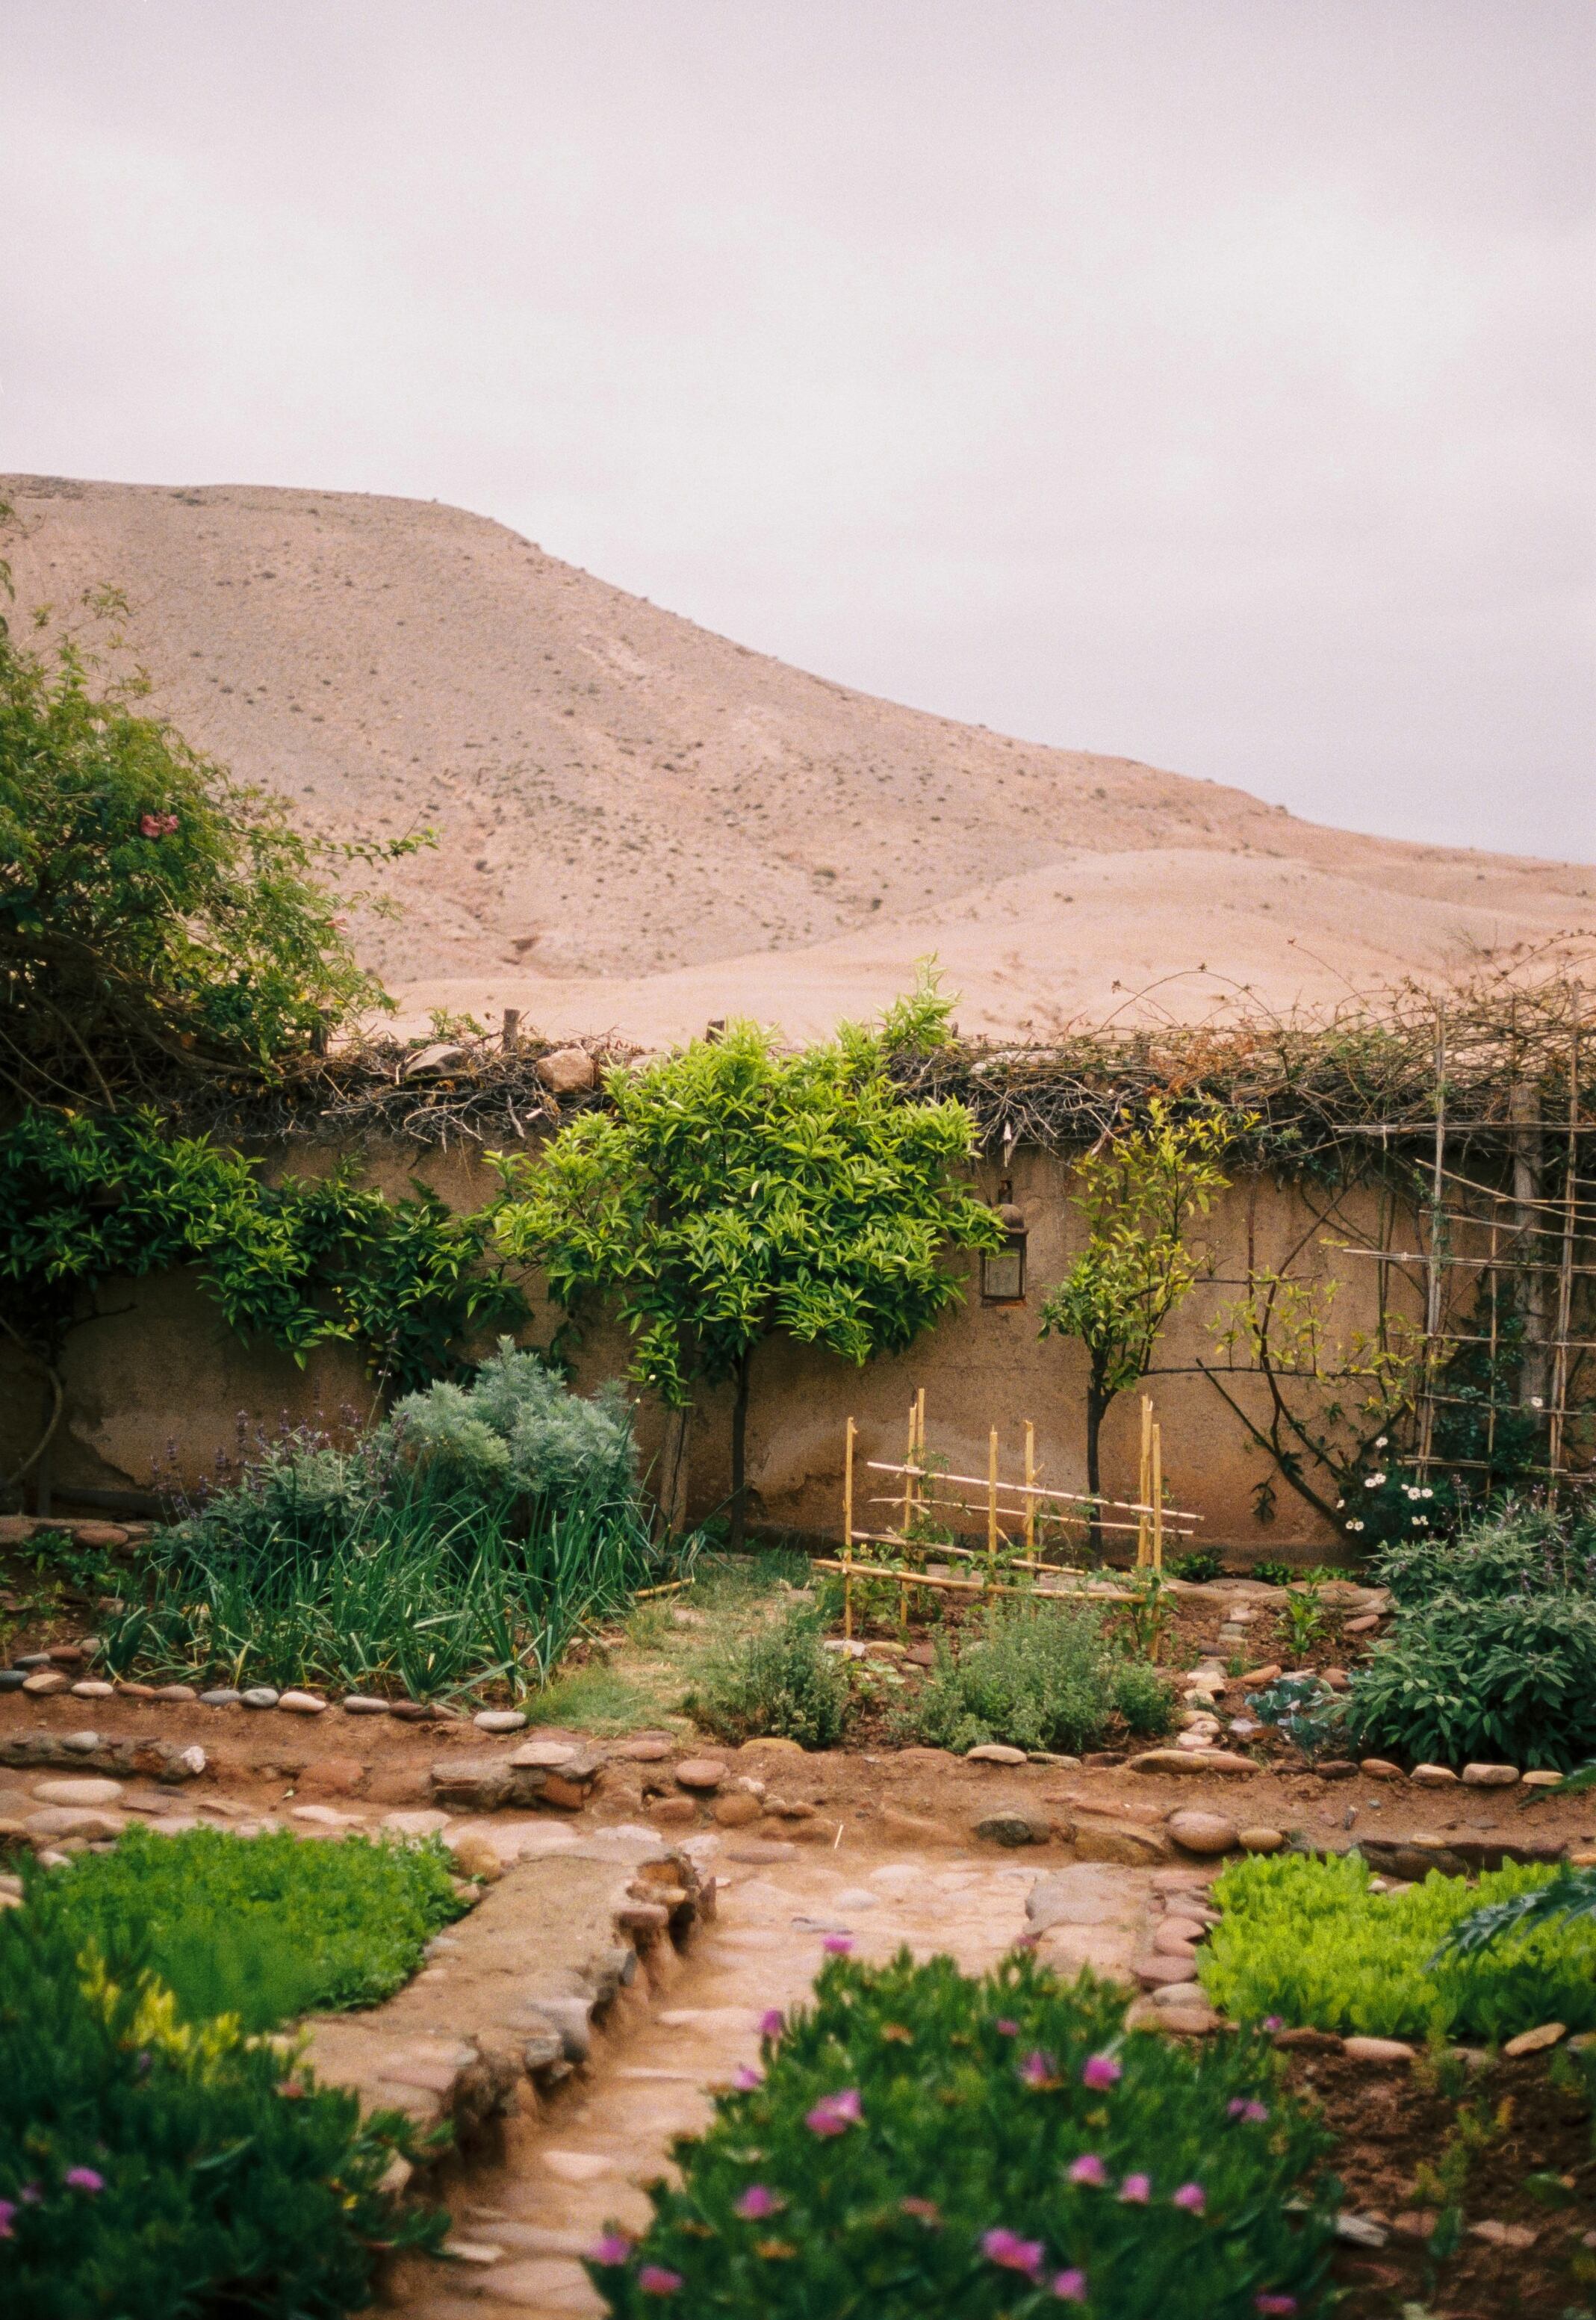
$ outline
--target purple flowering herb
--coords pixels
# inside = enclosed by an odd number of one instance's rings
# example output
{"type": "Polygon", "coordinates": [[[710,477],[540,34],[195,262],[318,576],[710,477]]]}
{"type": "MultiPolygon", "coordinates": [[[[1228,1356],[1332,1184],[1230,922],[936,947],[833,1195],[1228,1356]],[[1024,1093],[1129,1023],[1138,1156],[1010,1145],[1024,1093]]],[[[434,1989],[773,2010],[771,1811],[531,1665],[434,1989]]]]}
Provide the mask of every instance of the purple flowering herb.
{"type": "Polygon", "coordinates": [[[1084,2304],[1087,2299],[1088,2290],[1085,2272],[1078,2268],[1070,2268],[1057,2273],[1052,2281],[1051,2293],[1056,2299],[1067,2303],[1084,2304]]]}
{"type": "Polygon", "coordinates": [[[606,2231],[588,2251],[589,2261],[603,2267],[616,2268],[625,2264],[630,2258],[633,2243],[628,2236],[618,2232],[606,2231]]]}
{"type": "Polygon", "coordinates": [[[1108,2180],[1106,2166],[1101,2157],[1093,2153],[1085,2153],[1074,2161],[1066,2171],[1066,2180],[1074,2184],[1102,2189],[1108,2180]]]}
{"type": "Polygon", "coordinates": [[[671,2269],[653,2264],[646,2264],[640,2268],[638,2276],[639,2288],[645,2293],[658,2295],[672,2295],[683,2286],[683,2276],[671,2269]]]}
{"type": "Polygon", "coordinates": [[[851,1954],[853,1948],[853,1937],[847,1933],[834,1932],[825,1935],[822,1946],[827,1953],[838,1956],[846,1956],[851,1954]]]}
{"type": "Polygon", "coordinates": [[[862,2120],[862,2107],[857,2090],[850,2089],[823,2098],[806,2115],[806,2124],[813,2133],[824,2136],[837,2136],[862,2120]]]}
{"type": "Polygon", "coordinates": [[[1267,2315],[1269,2320],[1290,2320],[1290,2315],[1297,2315],[1299,2308],[1298,2300],[1293,2295],[1265,2293],[1255,2297],[1255,2309],[1260,2315],[1267,2315]]]}
{"type": "Polygon", "coordinates": [[[1082,2081],[1088,2089],[1100,2091],[1111,2089],[1117,2084],[1122,2076],[1122,2065],[1112,2054],[1098,2053],[1088,2058],[1082,2070],[1082,2081]]]}
{"type": "Polygon", "coordinates": [[[1147,2204],[1151,2194],[1150,2178],[1144,2173],[1132,2173],[1124,2179],[1119,2196],[1122,2202],[1132,2204],[1147,2204]]]}
{"type": "Polygon", "coordinates": [[[779,2008],[769,2008],[762,2014],[758,2026],[761,2036],[770,2038],[779,2037],[785,2029],[784,2013],[779,2008]]]}
{"type": "MultiPolygon", "coordinates": [[[[1274,2014],[1263,2018],[1262,2026],[1265,2031],[1272,2033],[1277,2032],[1284,2026],[1283,2018],[1274,2014]]],[[[1296,2307],[1294,2299],[1291,2299],[1291,2308],[1294,2311],[1296,2307]]]]}
{"type": "Polygon", "coordinates": [[[1008,2036],[1018,2035],[1020,2026],[1018,2022],[1008,2018],[998,2018],[993,2025],[999,2034],[1008,2036]]]}
{"type": "Polygon", "coordinates": [[[1270,2116],[1268,2107],[1255,2098],[1235,2098],[1229,2104],[1229,2115],[1232,2119],[1255,2124],[1265,2123],[1270,2116]]]}
{"type": "Polygon", "coordinates": [[[67,2170],[63,2179],[66,2187],[93,2195],[104,2189],[104,2179],[94,2169],[83,2166],[75,2166],[67,2170]]]}
{"type": "Polygon", "coordinates": [[[1033,2050],[1020,2065],[1019,2074],[1023,2083],[1033,2089],[1044,2089],[1056,2084],[1056,2070],[1054,2057],[1042,2050],[1033,2050]]]}
{"type": "Polygon", "coordinates": [[[786,2203],[784,2198],[765,2185],[756,2184],[748,2187],[734,2203],[734,2212],[740,2217],[752,2220],[763,2219],[780,2212],[786,2203]]]}
{"type": "Polygon", "coordinates": [[[1195,2215],[1200,2215],[1204,2211],[1206,2201],[1204,2190],[1201,2185],[1193,2181],[1181,2185],[1172,2196],[1171,2205],[1195,2215]]]}
{"type": "Polygon", "coordinates": [[[1043,2255],[1043,2243],[1038,2241],[1028,2241],[1005,2227],[997,2227],[984,2233],[981,2243],[983,2252],[990,2261],[1002,2268],[1021,2272],[1034,2279],[1039,2275],[1043,2255]]]}
{"type": "Polygon", "coordinates": [[[41,2203],[44,2196],[41,2185],[36,2180],[31,2180],[21,2188],[18,2194],[18,2200],[23,2205],[37,2205],[41,2203]]]}
{"type": "Polygon", "coordinates": [[[733,2073],[732,2085],[735,2090],[746,2092],[757,2089],[763,2082],[761,2073],[747,2065],[742,2065],[733,2073]]]}
{"type": "Polygon", "coordinates": [[[8,2239],[14,2236],[14,2223],[18,2209],[13,2201],[0,2199],[0,2239],[8,2239]]]}

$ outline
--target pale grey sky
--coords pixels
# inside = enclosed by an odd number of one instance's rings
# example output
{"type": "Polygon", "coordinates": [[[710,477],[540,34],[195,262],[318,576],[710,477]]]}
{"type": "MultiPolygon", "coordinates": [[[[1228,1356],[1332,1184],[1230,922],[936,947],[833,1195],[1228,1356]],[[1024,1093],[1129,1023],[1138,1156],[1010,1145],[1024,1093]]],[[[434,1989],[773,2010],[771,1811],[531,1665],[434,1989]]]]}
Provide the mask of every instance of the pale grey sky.
{"type": "Polygon", "coordinates": [[[0,467],[150,482],[262,482],[440,497],[504,520],[557,553],[730,635],[834,677],[993,727],[1235,781],[1306,814],[1372,830],[1583,857],[1596,854],[1592,547],[1596,535],[1596,6],[1591,0],[0,0],[0,467]]]}

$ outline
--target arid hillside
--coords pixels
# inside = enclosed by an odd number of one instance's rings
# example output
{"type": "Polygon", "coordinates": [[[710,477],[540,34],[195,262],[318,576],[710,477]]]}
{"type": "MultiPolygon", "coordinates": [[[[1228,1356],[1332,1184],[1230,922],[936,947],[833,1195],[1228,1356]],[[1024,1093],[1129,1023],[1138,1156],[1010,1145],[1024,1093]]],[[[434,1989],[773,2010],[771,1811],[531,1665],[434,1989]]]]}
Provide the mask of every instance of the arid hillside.
{"type": "Polygon", "coordinates": [[[754,1011],[803,1036],[904,987],[916,958],[935,951],[959,991],[966,1029],[1040,1032],[1158,982],[1156,1004],[1202,1013],[1238,983],[1283,1004],[1407,971],[1442,974],[1555,934],[1596,929],[1596,874],[1589,869],[1374,839],[1306,824],[1238,791],[1134,763],[1029,744],[863,695],[759,655],[566,565],[496,523],[439,503],[253,486],[150,487],[16,476],[0,483],[17,515],[5,538],[21,609],[43,603],[81,626],[83,592],[112,585],[130,599],[129,649],[149,672],[158,709],[240,775],[286,791],[312,827],[379,837],[430,824],[440,842],[391,874],[401,920],[362,920],[359,943],[415,1021],[436,1005],[487,1012],[512,1004],[549,1030],[615,1028],[650,1045],[730,1011],[754,1011]]]}

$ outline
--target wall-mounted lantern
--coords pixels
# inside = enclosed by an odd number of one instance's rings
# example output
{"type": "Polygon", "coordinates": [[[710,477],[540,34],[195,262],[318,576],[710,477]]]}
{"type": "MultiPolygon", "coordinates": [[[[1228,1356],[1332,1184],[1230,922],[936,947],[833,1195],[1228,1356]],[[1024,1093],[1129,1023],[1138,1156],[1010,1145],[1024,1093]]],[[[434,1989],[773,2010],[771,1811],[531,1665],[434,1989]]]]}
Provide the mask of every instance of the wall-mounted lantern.
{"type": "Polygon", "coordinates": [[[999,1251],[982,1255],[981,1284],[982,1301],[986,1304],[1009,1304],[1024,1302],[1028,1229],[1024,1213],[1011,1202],[1011,1183],[1006,1177],[999,1183],[996,1216],[1005,1229],[1005,1246],[999,1251]]]}

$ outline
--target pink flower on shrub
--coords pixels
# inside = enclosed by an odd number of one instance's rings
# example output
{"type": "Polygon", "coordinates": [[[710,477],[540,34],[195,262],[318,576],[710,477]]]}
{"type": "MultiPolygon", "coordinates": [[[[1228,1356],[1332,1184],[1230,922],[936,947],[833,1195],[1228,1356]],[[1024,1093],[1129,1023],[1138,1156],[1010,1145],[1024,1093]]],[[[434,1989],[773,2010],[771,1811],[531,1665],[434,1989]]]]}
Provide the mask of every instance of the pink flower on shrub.
{"type": "Polygon", "coordinates": [[[761,2219],[780,2212],[786,2203],[784,2198],[764,2185],[755,2184],[748,2188],[735,2202],[734,2210],[738,2216],[746,2219],[761,2219]]]}
{"type": "Polygon", "coordinates": [[[18,2194],[19,2202],[23,2205],[28,2206],[41,2204],[43,2198],[42,2186],[36,2180],[32,2180],[22,2187],[18,2194]]]}
{"type": "MultiPolygon", "coordinates": [[[[1262,2025],[1263,2029],[1271,2033],[1278,2032],[1284,2026],[1283,2018],[1276,2015],[1271,2015],[1263,2018],[1262,2025]]],[[[1294,2299],[1292,2307],[1295,2309],[1294,2299]]]]}
{"type": "Polygon", "coordinates": [[[995,2030],[1002,2035],[1011,2036],[1019,2035],[1020,2025],[1018,2022],[1006,2018],[998,2018],[994,2024],[995,2030]]]}
{"type": "Polygon", "coordinates": [[[842,2134],[851,2125],[862,2122],[862,2107],[858,2090],[850,2089],[824,2097],[806,2115],[806,2124],[815,2134],[830,2137],[842,2134]]]}
{"type": "Polygon", "coordinates": [[[14,2236],[14,2222],[17,2210],[15,2203],[8,2200],[0,2200],[0,2239],[8,2239],[14,2236]]]}
{"type": "Polygon", "coordinates": [[[1027,2056],[1019,2067],[1019,2075],[1025,2084],[1033,2089],[1044,2089],[1056,2084],[1056,2071],[1054,2057],[1042,2050],[1035,2050],[1027,2056]]]}
{"type": "Polygon", "coordinates": [[[647,2294],[666,2295],[673,2294],[683,2286],[683,2276],[670,2269],[654,2264],[647,2264],[640,2268],[638,2276],[638,2283],[640,2289],[647,2294]]]}
{"type": "Polygon", "coordinates": [[[1122,2065],[1113,2055],[1101,2053],[1088,2058],[1082,2070],[1082,2082],[1092,2090],[1106,2090],[1117,2084],[1122,2076],[1122,2065]]]}
{"type": "Polygon", "coordinates": [[[1290,2320],[1290,2315],[1295,2315],[1299,2309],[1298,2300],[1292,2295],[1265,2293],[1255,2297],[1255,2309],[1259,2315],[1269,2315],[1269,2320],[1290,2320]]]}
{"type": "Polygon", "coordinates": [[[733,2075],[732,2084],[735,2090],[747,2092],[757,2089],[763,2082],[761,2073],[747,2065],[739,2066],[733,2075]]]}
{"type": "Polygon", "coordinates": [[[76,2166],[67,2170],[63,2180],[66,2186],[92,2195],[100,2192],[104,2187],[104,2179],[95,2170],[82,2166],[76,2166]]]}
{"type": "Polygon", "coordinates": [[[989,2261],[1000,2267],[1025,2273],[1034,2279],[1039,2275],[1043,2255],[1043,2243],[1025,2240],[1004,2226],[985,2232],[981,2242],[983,2252],[989,2261]]]}
{"type": "Polygon", "coordinates": [[[613,2268],[625,2264],[630,2259],[633,2243],[627,2235],[615,2232],[605,2232],[588,2251],[588,2259],[597,2265],[613,2268]]]}
{"type": "Polygon", "coordinates": [[[1050,2291],[1056,2300],[1083,2305],[1087,2299],[1088,2289],[1085,2272],[1078,2268],[1072,2268],[1061,2271],[1055,2276],[1050,2291]]]}
{"type": "Polygon", "coordinates": [[[1258,2124],[1266,2122],[1270,2115],[1268,2107],[1256,2099],[1236,2098],[1229,2104],[1229,2115],[1232,2119],[1258,2124]]]}
{"type": "Polygon", "coordinates": [[[781,2036],[785,2027],[784,2013],[779,2008],[769,2008],[762,2014],[758,2026],[761,2036],[773,2038],[781,2036]]]}
{"type": "Polygon", "coordinates": [[[1194,2181],[1181,2185],[1172,2196],[1171,2205],[1195,2215],[1201,2215],[1205,2209],[1205,2193],[1202,2187],[1194,2181]]]}
{"type": "Polygon", "coordinates": [[[1121,2202],[1132,2204],[1147,2204],[1150,2198],[1150,2178],[1144,2173],[1132,2173],[1125,2178],[1119,2196],[1121,2202]]]}
{"type": "Polygon", "coordinates": [[[1094,2188],[1102,2188],[1107,2182],[1107,2171],[1103,2161],[1095,2153],[1085,2153],[1074,2161],[1066,2171],[1066,2180],[1075,2184],[1094,2188]]]}
{"type": "Polygon", "coordinates": [[[942,2220],[940,2209],[937,2202],[909,2196],[899,2202],[901,2211],[931,2227],[940,2227],[942,2220]]]}
{"type": "Polygon", "coordinates": [[[140,825],[141,833],[149,838],[157,838],[176,832],[179,826],[177,814],[147,813],[141,815],[140,825]]]}
{"type": "Polygon", "coordinates": [[[829,1934],[824,1937],[823,1947],[826,1953],[832,1955],[844,1956],[851,1954],[853,1947],[853,1937],[848,1934],[838,1932],[829,1934]]]}

